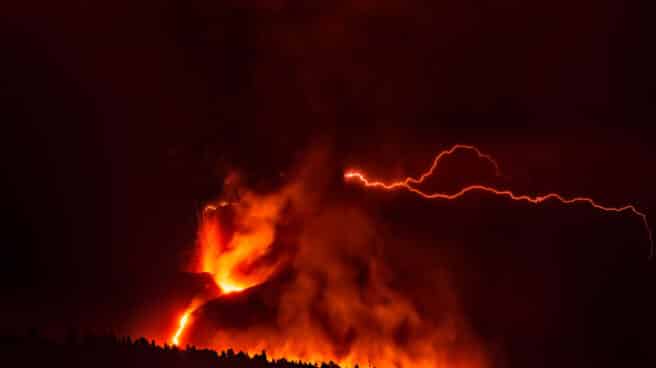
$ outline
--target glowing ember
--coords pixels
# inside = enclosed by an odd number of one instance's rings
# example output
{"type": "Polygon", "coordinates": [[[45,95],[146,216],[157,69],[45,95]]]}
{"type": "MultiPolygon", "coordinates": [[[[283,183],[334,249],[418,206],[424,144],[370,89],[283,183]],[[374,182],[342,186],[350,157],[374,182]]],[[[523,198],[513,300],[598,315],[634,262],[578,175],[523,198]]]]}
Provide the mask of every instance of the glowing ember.
{"type": "Polygon", "coordinates": [[[576,197],[568,198],[556,193],[550,193],[543,195],[519,195],[509,190],[502,190],[483,185],[470,185],[454,193],[435,192],[431,193],[423,191],[412,185],[422,183],[425,179],[433,174],[440,160],[445,156],[451,154],[459,149],[465,149],[474,150],[481,157],[486,159],[494,164],[498,174],[498,167],[493,159],[488,155],[484,155],[476,148],[472,146],[460,145],[455,145],[450,149],[439,153],[434,160],[432,165],[426,172],[422,173],[418,179],[409,177],[403,180],[389,183],[369,180],[364,173],[358,171],[352,170],[347,171],[344,175],[344,179],[354,179],[360,182],[366,187],[380,188],[386,190],[393,190],[404,189],[427,199],[438,199],[453,200],[461,197],[470,192],[479,191],[490,193],[499,196],[503,196],[515,201],[523,201],[535,204],[538,204],[550,199],[554,199],[564,204],[571,204],[580,202],[588,204],[597,209],[607,212],[622,212],[629,211],[640,217],[646,229],[651,247],[650,248],[650,259],[654,254],[654,249],[652,233],[647,218],[646,214],[636,209],[634,205],[629,204],[617,207],[601,205],[591,198],[587,197],[576,197]]]}

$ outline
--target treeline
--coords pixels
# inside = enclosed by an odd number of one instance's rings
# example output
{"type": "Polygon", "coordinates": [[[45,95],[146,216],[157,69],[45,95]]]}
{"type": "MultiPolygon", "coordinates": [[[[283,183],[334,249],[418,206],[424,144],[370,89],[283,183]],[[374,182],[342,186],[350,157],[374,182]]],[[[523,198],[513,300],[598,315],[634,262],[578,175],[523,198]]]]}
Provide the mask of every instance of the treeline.
{"type": "Polygon", "coordinates": [[[92,335],[81,337],[71,334],[62,342],[42,337],[32,332],[24,336],[0,336],[1,365],[8,367],[116,367],[211,368],[340,368],[336,363],[311,363],[285,360],[287,359],[270,360],[264,352],[250,356],[243,352],[235,352],[231,349],[220,352],[208,349],[199,349],[193,346],[187,346],[183,349],[165,344],[159,345],[142,337],[134,340],[129,337],[117,337],[111,334],[101,335],[92,335]]]}

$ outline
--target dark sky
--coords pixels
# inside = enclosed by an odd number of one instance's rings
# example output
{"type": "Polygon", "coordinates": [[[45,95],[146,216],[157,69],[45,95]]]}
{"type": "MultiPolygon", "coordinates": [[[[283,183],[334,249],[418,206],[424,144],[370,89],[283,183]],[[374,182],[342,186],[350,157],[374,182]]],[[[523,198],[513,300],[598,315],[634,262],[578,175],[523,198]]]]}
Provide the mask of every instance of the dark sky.
{"type": "MultiPolygon", "coordinates": [[[[146,302],[174,309],[171,290],[186,290],[179,273],[192,250],[199,207],[220,193],[223,177],[232,167],[244,171],[251,186],[270,186],[313,145],[327,145],[334,156],[336,184],[344,166],[358,166],[387,178],[421,171],[437,151],[456,143],[475,144],[496,157],[504,170],[503,184],[520,192],[586,194],[612,206],[631,202],[649,214],[656,213],[654,78],[648,10],[619,0],[530,2],[517,0],[489,1],[228,1],[27,1],[0,6],[0,95],[2,190],[6,218],[2,236],[3,307],[18,316],[8,325],[19,329],[27,325],[129,328],[146,302]]],[[[495,199],[482,205],[473,199],[436,209],[409,197],[375,197],[366,201],[401,228],[429,232],[434,218],[449,217],[454,226],[446,236],[457,240],[462,272],[460,289],[480,334],[500,334],[522,320],[509,320],[513,307],[498,301],[485,310],[477,306],[498,296],[528,304],[512,292],[518,290],[554,303],[543,314],[560,322],[552,335],[536,336],[532,342],[616,328],[636,339],[655,321],[646,311],[653,305],[654,264],[646,262],[648,243],[639,220],[630,216],[600,216],[586,209],[563,210],[554,205],[536,214],[495,199]],[[584,315],[593,315],[571,331],[565,326],[584,315]],[[501,273],[494,286],[486,287],[490,276],[501,273]],[[526,280],[526,287],[513,284],[517,278],[526,280]],[[424,214],[414,219],[407,211],[424,214]]]]}

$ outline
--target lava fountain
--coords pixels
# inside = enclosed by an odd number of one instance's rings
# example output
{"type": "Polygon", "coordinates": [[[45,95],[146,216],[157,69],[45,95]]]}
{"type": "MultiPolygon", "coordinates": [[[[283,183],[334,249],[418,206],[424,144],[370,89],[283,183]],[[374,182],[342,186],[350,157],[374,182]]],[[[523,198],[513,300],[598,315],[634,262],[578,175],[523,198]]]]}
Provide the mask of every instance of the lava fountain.
{"type": "MultiPolygon", "coordinates": [[[[223,201],[205,206],[200,222],[197,243],[197,261],[193,272],[210,274],[220,292],[219,296],[238,293],[260,284],[270,278],[280,265],[278,261],[262,262],[262,257],[267,254],[274,240],[274,225],[281,207],[281,201],[277,196],[261,197],[252,194],[248,194],[238,203],[231,203],[223,201]]],[[[173,345],[179,345],[183,333],[194,311],[208,300],[199,299],[194,301],[183,313],[179,320],[178,327],[170,340],[173,345]]]]}

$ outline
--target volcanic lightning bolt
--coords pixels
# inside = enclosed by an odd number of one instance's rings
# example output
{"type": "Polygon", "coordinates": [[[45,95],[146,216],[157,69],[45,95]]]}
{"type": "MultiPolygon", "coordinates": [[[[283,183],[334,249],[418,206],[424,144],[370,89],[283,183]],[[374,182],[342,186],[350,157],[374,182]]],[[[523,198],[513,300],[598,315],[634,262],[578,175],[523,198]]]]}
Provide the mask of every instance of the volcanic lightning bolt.
{"type": "Polygon", "coordinates": [[[498,176],[500,172],[498,164],[490,155],[483,153],[475,146],[458,144],[438,153],[429,169],[416,178],[408,177],[402,180],[393,182],[387,182],[371,180],[362,172],[354,170],[345,171],[344,178],[348,180],[356,180],[366,187],[388,190],[406,190],[426,199],[437,199],[452,200],[457,199],[471,192],[485,192],[517,201],[521,201],[536,204],[552,199],[556,200],[563,204],[585,203],[600,211],[620,213],[629,211],[640,217],[646,230],[650,245],[650,260],[654,255],[653,237],[646,213],[640,211],[632,204],[614,207],[600,204],[590,197],[566,197],[556,193],[550,193],[542,195],[535,195],[517,194],[510,190],[500,189],[489,186],[477,184],[467,186],[454,193],[434,192],[426,192],[416,187],[416,185],[423,183],[426,179],[434,174],[441,160],[457,151],[466,150],[475,152],[479,157],[488,161],[493,165],[498,176]]]}

